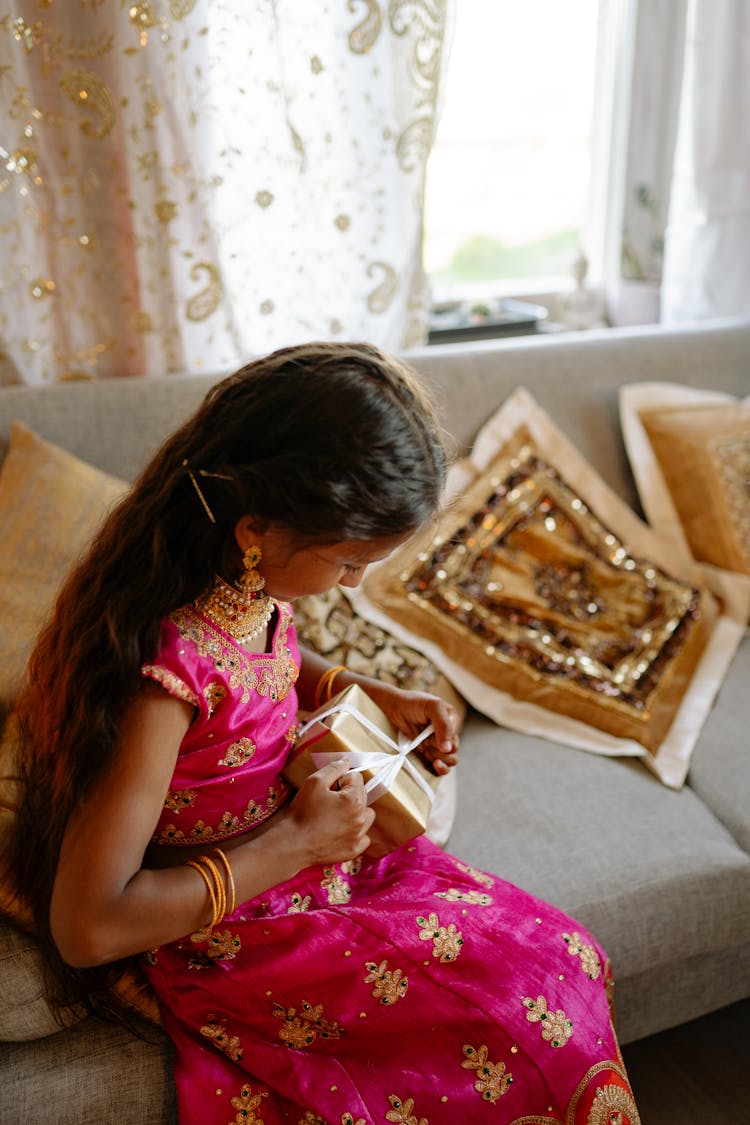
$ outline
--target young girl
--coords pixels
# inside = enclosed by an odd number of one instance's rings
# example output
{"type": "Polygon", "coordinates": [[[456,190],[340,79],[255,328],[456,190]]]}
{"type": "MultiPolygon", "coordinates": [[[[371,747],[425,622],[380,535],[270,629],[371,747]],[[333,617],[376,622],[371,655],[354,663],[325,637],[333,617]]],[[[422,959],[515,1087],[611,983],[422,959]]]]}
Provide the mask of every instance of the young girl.
{"type": "Polygon", "coordinates": [[[301,596],[358,583],[368,563],[381,559],[436,514],[444,481],[445,454],[434,412],[413,374],[371,346],[315,344],[281,350],[216,385],[197,412],[158,452],[69,578],[33,654],[19,711],[25,795],[19,818],[17,868],[62,998],[107,1008],[102,968],[139,954],[174,1042],[180,1123],[335,1125],[560,1122],[638,1121],[609,1016],[606,956],[581,925],[502,880],[474,869],[420,837],[377,861],[364,857],[372,819],[361,778],[339,762],[318,770],[293,795],[280,775],[296,737],[298,709],[312,710],[317,696],[359,682],[398,728],[413,736],[430,721],[436,731],[421,749],[438,774],[457,763],[456,714],[440,699],[335,670],[297,647],[290,602],[301,596]]]}

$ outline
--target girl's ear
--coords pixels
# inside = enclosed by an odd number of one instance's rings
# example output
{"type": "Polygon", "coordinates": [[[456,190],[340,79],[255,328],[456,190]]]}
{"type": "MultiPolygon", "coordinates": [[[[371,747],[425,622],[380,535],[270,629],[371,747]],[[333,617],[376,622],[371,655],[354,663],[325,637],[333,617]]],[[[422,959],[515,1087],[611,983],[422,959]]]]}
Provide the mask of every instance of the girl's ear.
{"type": "Polygon", "coordinates": [[[234,529],[234,536],[242,554],[252,545],[256,544],[262,548],[262,542],[264,535],[264,531],[253,516],[249,515],[244,515],[237,522],[234,529]]]}

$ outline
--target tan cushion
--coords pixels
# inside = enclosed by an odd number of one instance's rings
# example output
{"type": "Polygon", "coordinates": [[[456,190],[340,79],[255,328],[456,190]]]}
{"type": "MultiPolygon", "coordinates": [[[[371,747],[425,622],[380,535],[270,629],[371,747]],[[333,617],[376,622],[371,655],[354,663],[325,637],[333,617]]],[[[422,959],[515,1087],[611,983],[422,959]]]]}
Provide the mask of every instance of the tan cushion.
{"type": "Polygon", "coordinates": [[[440,526],[372,570],[355,605],[365,615],[389,622],[397,635],[428,652],[473,706],[506,725],[600,752],[637,754],[647,760],[664,782],[678,787],[684,782],[690,753],[719,684],[716,675],[702,666],[719,612],[714,598],[688,573],[675,569],[664,545],[603,482],[525,390],[518,390],[485,425],[468,460],[454,467],[449,478],[446,510],[440,526]]]}
{"type": "Polygon", "coordinates": [[[750,575],[750,403],[733,405],[692,405],[683,407],[645,410],[640,416],[684,531],[693,556],[698,560],[750,575]]]}
{"type": "Polygon", "coordinates": [[[107,511],[128,487],[121,481],[102,472],[47,441],[19,423],[12,424],[9,449],[0,471],[0,690],[0,711],[10,709],[35,637],[68,569],[88,544],[107,511]]]}

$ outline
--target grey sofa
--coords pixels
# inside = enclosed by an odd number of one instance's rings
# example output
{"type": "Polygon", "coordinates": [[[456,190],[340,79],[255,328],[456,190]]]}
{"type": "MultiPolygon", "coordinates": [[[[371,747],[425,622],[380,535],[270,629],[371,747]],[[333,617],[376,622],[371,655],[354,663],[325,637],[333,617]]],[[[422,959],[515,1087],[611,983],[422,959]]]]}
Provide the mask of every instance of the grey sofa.
{"type": "MultiPolygon", "coordinates": [[[[664,787],[638,760],[606,758],[506,730],[471,711],[465,724],[458,778],[458,811],[448,850],[553,901],[591,927],[609,952],[615,973],[619,1038],[627,1043],[744,998],[750,993],[750,762],[748,751],[750,644],[746,637],[734,660],[693,755],[688,782],[679,792],[664,787]]],[[[639,380],[663,380],[743,394],[750,390],[750,322],[733,321],[676,328],[625,329],[424,348],[408,356],[435,387],[447,427],[465,449],[481,424],[515,387],[525,385],[617,493],[639,510],[620,435],[617,397],[619,385],[639,380]]],[[[88,1018],[69,1030],[57,1031],[44,1002],[39,963],[33,941],[8,922],[0,922],[0,1119],[6,1123],[31,1121],[40,1113],[61,1124],[167,1125],[175,1119],[170,1046],[160,1031],[144,1024],[142,1037],[88,1018]]],[[[130,479],[159,440],[196,406],[212,380],[208,375],[56,385],[41,389],[9,388],[0,391],[0,441],[15,418],[82,458],[114,474],[130,479]]]]}

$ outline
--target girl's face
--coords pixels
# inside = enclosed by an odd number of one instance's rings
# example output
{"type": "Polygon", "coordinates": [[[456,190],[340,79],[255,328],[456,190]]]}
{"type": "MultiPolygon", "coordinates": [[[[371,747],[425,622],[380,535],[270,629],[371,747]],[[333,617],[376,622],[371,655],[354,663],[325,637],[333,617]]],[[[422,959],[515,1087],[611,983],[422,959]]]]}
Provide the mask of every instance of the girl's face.
{"type": "Polygon", "coordinates": [[[255,542],[261,549],[263,556],[257,568],[265,580],[265,593],[279,600],[291,601],[304,596],[322,593],[337,585],[355,587],[359,585],[369,564],[383,559],[410,537],[411,533],[370,540],[347,540],[340,543],[302,546],[284,529],[271,527],[262,533],[255,532],[246,520],[241,520],[236,529],[237,541],[242,551],[255,542]]]}

